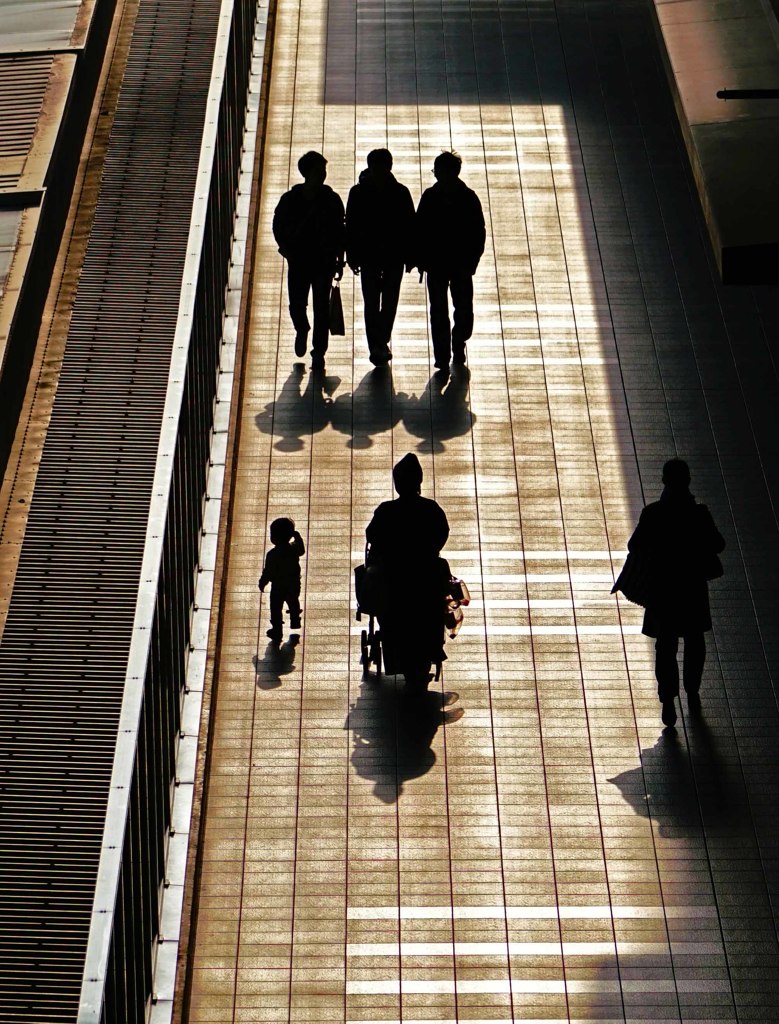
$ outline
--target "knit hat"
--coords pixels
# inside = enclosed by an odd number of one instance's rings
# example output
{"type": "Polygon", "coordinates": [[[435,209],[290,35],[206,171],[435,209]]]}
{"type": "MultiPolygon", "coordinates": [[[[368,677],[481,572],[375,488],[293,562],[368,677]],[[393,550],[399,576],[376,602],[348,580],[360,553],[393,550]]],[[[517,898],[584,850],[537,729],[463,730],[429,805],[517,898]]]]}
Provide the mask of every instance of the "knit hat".
{"type": "Polygon", "coordinates": [[[400,495],[419,493],[423,478],[423,469],[415,453],[409,453],[396,464],[393,471],[393,478],[396,491],[400,495]]]}

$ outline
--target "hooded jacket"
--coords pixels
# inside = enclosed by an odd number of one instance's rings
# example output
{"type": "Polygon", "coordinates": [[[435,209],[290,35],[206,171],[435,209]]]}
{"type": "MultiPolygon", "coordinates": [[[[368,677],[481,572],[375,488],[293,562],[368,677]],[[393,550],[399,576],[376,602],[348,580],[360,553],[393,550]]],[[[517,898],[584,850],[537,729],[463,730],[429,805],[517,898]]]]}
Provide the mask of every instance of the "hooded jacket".
{"type": "Polygon", "coordinates": [[[347,262],[352,266],[360,267],[364,265],[382,267],[411,263],[413,256],[414,204],[409,190],[390,173],[384,187],[378,187],[367,167],[360,174],[358,183],[351,188],[346,206],[346,244],[347,262]]]}
{"type": "Polygon", "coordinates": [[[343,258],[344,246],[344,208],[340,196],[325,183],[313,193],[307,191],[303,183],[295,186],[281,197],[274,214],[273,231],[280,253],[290,262],[330,265],[343,258]]]}
{"type": "Polygon", "coordinates": [[[438,270],[475,272],[484,249],[486,238],[485,222],[480,201],[475,192],[457,178],[453,190],[446,189],[438,182],[423,193],[418,208],[416,218],[416,262],[420,270],[438,270]]]}

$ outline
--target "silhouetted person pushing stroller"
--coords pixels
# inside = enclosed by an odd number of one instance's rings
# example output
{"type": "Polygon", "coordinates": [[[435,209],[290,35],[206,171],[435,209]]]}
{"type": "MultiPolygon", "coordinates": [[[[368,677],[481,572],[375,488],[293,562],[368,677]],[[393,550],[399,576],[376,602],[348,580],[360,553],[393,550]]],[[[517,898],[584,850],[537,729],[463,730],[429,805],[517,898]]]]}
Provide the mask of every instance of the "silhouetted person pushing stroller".
{"type": "Polygon", "coordinates": [[[409,189],[392,175],[393,157],[387,149],[375,149],[368,154],[366,168],[350,191],[346,209],[346,259],[353,272],[361,276],[366,332],[371,362],[378,366],[385,365],[392,357],[389,344],[396,315],[404,269],[411,270],[414,220],[414,206],[409,189]]]}
{"type": "Polygon", "coordinates": [[[345,236],[343,203],[337,193],[324,183],[327,175],[325,157],[314,151],[309,151],[299,159],[298,167],[305,183],[296,185],[281,197],[274,214],[273,231],[280,253],[288,262],[288,286],[290,315],[296,331],[295,353],[299,358],[306,355],[310,327],[307,312],[309,290],[313,297],[312,369],[323,369],[329,338],[330,295],[333,278],[342,273],[345,236]]]}
{"type": "Polygon", "coordinates": [[[706,506],[698,503],[690,492],[690,472],[687,463],[674,458],[664,465],[662,475],[664,487],[660,500],[646,506],[628,543],[629,552],[642,561],[647,577],[647,596],[642,632],[655,639],[656,660],[655,667],[659,698],[662,704],[662,721],[667,726],[673,726],[677,719],[675,700],[679,693],[679,673],[677,658],[679,639],[683,638],[683,681],[690,711],[694,714],[700,711],[699,693],[705,658],[705,632],[712,628],[707,581],[723,573],[717,556],[726,546],[706,506]]]}
{"type": "Polygon", "coordinates": [[[456,365],[464,365],[466,357],[466,343],[473,333],[473,278],[484,250],[486,237],[484,217],[478,196],[460,180],[461,158],[454,152],[443,152],[435,159],[433,170],[437,183],[423,192],[417,211],[415,231],[416,241],[416,262],[420,272],[426,272],[435,367],[447,371],[451,360],[456,365]],[[453,308],[453,327],[449,318],[449,292],[451,292],[453,308]]]}
{"type": "Polygon", "coordinates": [[[385,606],[379,615],[386,672],[403,674],[409,688],[424,692],[430,680],[431,663],[440,664],[446,657],[443,650],[446,609],[445,600],[450,584],[449,565],[439,554],[449,535],[449,525],[443,509],[433,500],[421,496],[422,468],[416,456],[408,453],[394,468],[393,477],[397,499],[379,504],[366,531],[371,564],[378,564],[381,568],[386,590],[385,606]]]}

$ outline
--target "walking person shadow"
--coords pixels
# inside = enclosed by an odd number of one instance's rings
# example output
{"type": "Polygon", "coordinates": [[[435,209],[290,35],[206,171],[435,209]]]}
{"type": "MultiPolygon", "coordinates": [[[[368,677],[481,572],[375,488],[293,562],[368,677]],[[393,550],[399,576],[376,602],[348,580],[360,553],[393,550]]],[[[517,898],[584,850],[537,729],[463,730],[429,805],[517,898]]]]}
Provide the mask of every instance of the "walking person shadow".
{"type": "Polygon", "coordinates": [[[296,363],[275,400],[266,404],[263,410],[256,415],[255,422],[261,432],[278,437],[273,446],[280,452],[295,452],[303,449],[303,437],[310,437],[324,429],[330,421],[334,394],[341,382],[340,378],[319,372],[308,373],[302,364],[296,363]]]}
{"type": "Polygon", "coordinates": [[[403,410],[408,400],[407,395],[394,393],[392,374],[388,368],[380,367],[367,372],[352,393],[344,392],[335,398],[330,408],[331,422],[334,429],[348,437],[347,447],[356,450],[365,450],[373,445],[373,437],[390,431],[400,422],[403,410]]]}
{"type": "Polygon", "coordinates": [[[468,403],[470,380],[470,370],[464,366],[456,366],[449,378],[438,372],[432,375],[422,395],[406,402],[401,412],[404,424],[411,435],[421,439],[416,449],[423,453],[440,453],[446,450],[445,441],[468,434],[477,418],[471,411],[468,403]]]}
{"type": "Polygon", "coordinates": [[[409,699],[390,676],[377,680],[366,680],[361,684],[359,697],[350,709],[345,727],[352,731],[353,743],[351,762],[358,775],[374,782],[373,794],[386,805],[396,802],[403,792],[405,784],[428,773],[436,763],[436,755],[431,745],[439,728],[444,722],[454,722],[464,715],[462,708],[445,709],[442,705],[442,694],[436,691],[427,692],[420,698],[409,699]]]}
{"type": "Polygon", "coordinates": [[[272,640],[268,645],[262,658],[255,654],[252,659],[255,670],[255,683],[261,689],[266,690],[275,689],[282,685],[282,677],[291,674],[295,668],[295,656],[300,637],[296,634],[292,634],[288,641],[280,645],[272,640]]]}
{"type": "Polygon", "coordinates": [[[641,765],[609,779],[637,814],[655,822],[662,838],[694,839],[703,831],[715,830],[731,837],[743,836],[751,830],[749,818],[749,802],[739,764],[736,758],[722,755],[717,737],[703,718],[691,715],[685,718],[687,742],[686,748],[675,730],[664,730],[654,745],[641,751],[641,765]]]}

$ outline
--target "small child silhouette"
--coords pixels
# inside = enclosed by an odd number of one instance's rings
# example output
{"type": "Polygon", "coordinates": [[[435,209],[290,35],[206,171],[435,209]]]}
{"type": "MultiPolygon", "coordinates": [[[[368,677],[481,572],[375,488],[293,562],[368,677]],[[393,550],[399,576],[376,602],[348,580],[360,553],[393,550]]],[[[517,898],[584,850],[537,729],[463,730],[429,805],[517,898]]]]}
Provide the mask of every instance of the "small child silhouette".
{"type": "Polygon", "coordinates": [[[261,592],[270,582],[270,615],[271,627],[266,634],[272,641],[280,642],[283,636],[283,605],[287,603],[290,619],[290,629],[297,630],[301,625],[300,591],[301,579],[299,559],[305,552],[303,540],[296,530],[294,521],[286,517],[274,519],[270,526],[270,537],[273,547],[267,552],[263,569],[258,585],[261,592]]]}

